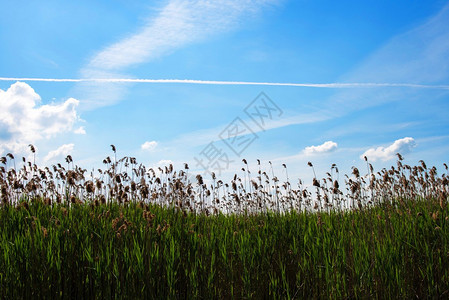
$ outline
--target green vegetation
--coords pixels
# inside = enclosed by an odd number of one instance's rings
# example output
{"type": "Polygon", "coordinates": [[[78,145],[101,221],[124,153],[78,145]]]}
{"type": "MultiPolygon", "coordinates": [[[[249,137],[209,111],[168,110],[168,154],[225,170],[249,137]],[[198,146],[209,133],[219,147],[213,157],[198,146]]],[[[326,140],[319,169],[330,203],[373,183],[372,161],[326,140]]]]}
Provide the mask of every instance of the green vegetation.
{"type": "Polygon", "coordinates": [[[176,173],[171,166],[158,170],[146,169],[132,158],[104,159],[107,170],[100,170],[86,179],[86,171],[74,165],[71,156],[66,157],[67,169],[60,165],[42,169],[24,159],[19,170],[12,154],[0,158],[0,213],[0,295],[5,299],[36,298],[54,299],[111,298],[205,299],[279,298],[378,298],[449,297],[449,241],[448,174],[438,175],[435,167],[429,168],[421,161],[419,166],[403,165],[400,154],[396,167],[376,173],[367,161],[368,174],[362,176],[357,168],[344,181],[345,190],[340,190],[338,170],[334,164],[325,179],[313,179],[312,194],[298,181],[297,188],[292,188],[287,175],[285,183],[259,169],[254,177],[244,159],[244,179],[235,175],[229,185],[216,179],[214,173],[209,184],[200,176],[188,176],[188,166],[176,173]]]}
{"type": "Polygon", "coordinates": [[[447,295],[449,288],[449,210],[434,201],[398,201],[396,205],[386,205],[354,212],[263,214],[249,216],[241,215],[223,215],[209,216],[184,213],[175,209],[143,204],[71,205],[47,205],[37,200],[23,203],[17,207],[5,206],[0,211],[0,287],[5,298],[137,298],[255,298],[367,298],[405,298],[447,295]]]}

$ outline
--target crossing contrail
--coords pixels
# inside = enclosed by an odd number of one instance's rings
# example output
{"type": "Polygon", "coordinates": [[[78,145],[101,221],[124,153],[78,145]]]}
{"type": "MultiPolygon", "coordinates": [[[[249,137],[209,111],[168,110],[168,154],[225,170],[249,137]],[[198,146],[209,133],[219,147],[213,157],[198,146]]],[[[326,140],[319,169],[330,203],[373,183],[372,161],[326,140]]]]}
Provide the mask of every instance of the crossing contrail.
{"type": "Polygon", "coordinates": [[[16,78],[0,77],[0,81],[23,81],[46,82],[83,82],[90,83],[88,82],[97,83],[164,83],[191,84],[214,85],[248,85],[271,86],[309,87],[316,88],[359,88],[382,87],[397,87],[416,88],[439,89],[449,89],[449,85],[430,85],[424,84],[402,83],[352,83],[291,83],[269,82],[234,81],[203,80],[181,79],[144,79],[122,78],[61,78],[16,78]]]}

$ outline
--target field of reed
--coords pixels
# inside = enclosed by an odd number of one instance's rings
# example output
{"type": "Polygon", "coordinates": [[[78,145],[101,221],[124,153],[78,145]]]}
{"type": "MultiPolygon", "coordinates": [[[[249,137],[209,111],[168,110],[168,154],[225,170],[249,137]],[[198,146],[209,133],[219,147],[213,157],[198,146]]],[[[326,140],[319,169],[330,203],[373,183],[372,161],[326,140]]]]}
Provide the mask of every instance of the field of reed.
{"type": "MultiPolygon", "coordinates": [[[[396,167],[375,172],[368,160],[365,175],[353,167],[352,174],[340,176],[336,165],[332,165],[325,178],[317,179],[312,163],[308,163],[315,177],[309,191],[301,181],[279,180],[271,170],[249,170],[247,160],[242,161],[242,174],[225,183],[213,174],[207,179],[189,172],[189,166],[176,172],[172,165],[155,170],[146,168],[130,156],[118,159],[113,145],[113,156],[103,160],[105,168],[90,172],[75,165],[69,155],[64,164],[41,168],[23,158],[17,161],[12,153],[0,159],[0,296],[5,299],[26,298],[174,298],[217,298],[221,299],[264,298],[376,298],[449,297],[449,221],[447,164],[442,173],[420,161],[418,166],[405,165],[399,153],[396,167]]],[[[33,155],[36,150],[30,145],[33,155]]]]}

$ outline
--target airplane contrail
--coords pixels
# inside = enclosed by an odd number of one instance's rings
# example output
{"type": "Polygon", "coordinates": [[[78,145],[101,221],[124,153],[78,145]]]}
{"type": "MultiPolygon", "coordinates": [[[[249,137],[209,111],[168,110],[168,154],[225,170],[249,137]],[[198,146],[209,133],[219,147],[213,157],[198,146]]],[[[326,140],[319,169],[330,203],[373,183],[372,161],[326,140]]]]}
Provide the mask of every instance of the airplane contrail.
{"type": "Polygon", "coordinates": [[[0,77],[0,81],[25,81],[48,82],[86,82],[109,83],[170,83],[191,84],[214,85],[251,85],[274,86],[306,87],[319,88],[359,88],[382,87],[400,87],[417,88],[440,89],[449,89],[449,85],[430,85],[424,84],[402,83],[337,83],[290,83],[268,82],[233,81],[202,80],[182,79],[144,79],[122,78],[64,78],[60,79],[56,78],[18,78],[0,77]]]}

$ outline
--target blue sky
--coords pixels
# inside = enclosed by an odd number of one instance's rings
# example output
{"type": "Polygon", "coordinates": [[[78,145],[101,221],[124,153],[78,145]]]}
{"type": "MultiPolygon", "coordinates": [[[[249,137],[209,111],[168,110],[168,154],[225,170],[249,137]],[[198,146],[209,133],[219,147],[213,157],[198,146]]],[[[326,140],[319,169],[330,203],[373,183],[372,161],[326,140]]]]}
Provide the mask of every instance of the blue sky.
{"type": "MultiPolygon", "coordinates": [[[[416,164],[421,159],[441,170],[449,152],[449,1],[280,1],[272,0],[250,1],[140,1],[136,0],[82,1],[55,1],[2,1],[3,15],[0,22],[0,156],[10,152],[18,157],[31,155],[26,147],[31,143],[37,147],[39,163],[48,165],[63,161],[70,153],[76,163],[87,169],[102,167],[102,159],[111,154],[109,144],[115,144],[119,156],[130,156],[150,167],[172,162],[179,169],[187,162],[195,172],[204,172],[194,159],[206,159],[205,152],[218,150],[232,162],[227,166],[221,165],[223,177],[231,176],[243,166],[241,160],[246,157],[253,171],[259,158],[266,169],[270,160],[279,176],[283,176],[282,162],[288,164],[290,177],[310,179],[312,175],[307,163],[312,160],[320,177],[336,162],[342,172],[350,173],[352,165],[365,170],[364,154],[377,169],[395,164],[395,152],[403,153],[407,163],[416,164]],[[258,126],[245,112],[245,108],[261,107],[261,91],[280,109],[265,117],[263,126],[258,126]],[[247,131],[232,139],[243,144],[237,155],[222,139],[235,124],[246,124],[247,131]],[[182,82],[131,82],[136,79],[175,79],[182,82]],[[304,86],[251,84],[247,82],[307,84],[304,86]],[[85,81],[56,81],[52,79],[81,79],[85,81]],[[25,78],[43,78],[49,81],[33,81],[25,78]]],[[[219,173],[216,164],[208,169],[219,173]]]]}

